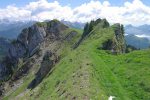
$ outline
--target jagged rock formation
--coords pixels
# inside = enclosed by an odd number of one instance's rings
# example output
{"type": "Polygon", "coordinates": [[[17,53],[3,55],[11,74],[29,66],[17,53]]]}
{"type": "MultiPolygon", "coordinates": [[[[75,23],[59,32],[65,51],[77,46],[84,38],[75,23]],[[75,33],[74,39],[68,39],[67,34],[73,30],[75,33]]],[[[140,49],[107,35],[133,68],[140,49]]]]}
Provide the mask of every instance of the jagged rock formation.
{"type": "MultiPolygon", "coordinates": [[[[28,74],[32,68],[36,69],[37,71],[38,72],[34,71],[36,73],[35,77],[29,85],[28,88],[33,88],[40,83],[45,76],[49,73],[52,68],[59,60],[60,52],[63,47],[64,46],[62,46],[65,41],[67,42],[71,42],[74,37],[79,34],[74,30],[73,30],[67,31],[68,30],[69,30],[69,27],[56,20],[51,20],[53,21],[45,22],[39,22],[28,28],[22,30],[21,34],[19,35],[17,39],[12,41],[10,49],[8,51],[7,55],[0,64],[0,80],[3,81],[10,80],[6,83],[8,83],[10,88],[16,88],[16,83],[14,82],[18,82],[24,76],[28,75],[28,74]],[[65,31],[69,32],[68,33],[64,33],[65,31]],[[41,66],[39,67],[36,66],[41,66]]],[[[0,88],[0,94],[2,95],[5,90],[9,92],[9,90],[2,88],[0,88]]],[[[3,84],[2,82],[1,87],[5,87],[5,83],[3,84]]],[[[17,84],[21,84],[21,80],[20,82],[17,84]]]]}
{"type": "Polygon", "coordinates": [[[55,20],[49,23],[38,23],[28,28],[23,30],[22,32],[18,37],[16,43],[14,43],[12,50],[11,48],[9,55],[11,59],[13,57],[18,58],[23,57],[29,55],[27,56],[32,56],[34,53],[34,51],[40,44],[41,43],[46,39],[44,38],[48,38],[52,40],[51,41],[59,39],[61,39],[61,32],[67,29],[68,27],[55,20]]]}
{"type": "Polygon", "coordinates": [[[102,49],[107,50],[111,50],[111,52],[115,54],[120,53],[125,53],[126,49],[126,45],[124,37],[124,29],[122,24],[121,26],[118,22],[117,24],[115,24],[112,26],[114,30],[114,37],[113,35],[112,39],[109,39],[103,43],[102,49]]]}
{"type": "Polygon", "coordinates": [[[8,53],[8,49],[10,48],[11,44],[9,40],[4,38],[0,37],[0,62],[4,56],[8,53]]]}
{"type": "MultiPolygon", "coordinates": [[[[17,65],[20,58],[24,58],[22,59],[25,60],[34,55],[39,49],[42,43],[45,43],[46,46],[49,43],[53,43],[55,41],[61,41],[65,38],[65,34],[64,36],[63,31],[67,30],[68,28],[68,26],[66,26],[60,22],[56,20],[51,20],[53,21],[47,22],[37,23],[30,27],[22,30],[21,34],[18,36],[17,40],[12,41],[12,46],[9,50],[9,52],[7,56],[0,65],[0,80],[2,80],[6,79],[9,75],[13,74],[13,70],[15,70],[17,65]]],[[[73,34],[74,34],[74,32],[70,33],[73,34]]]]}
{"type": "Polygon", "coordinates": [[[58,60],[59,57],[55,54],[50,51],[46,51],[46,53],[45,53],[42,61],[41,64],[40,68],[36,74],[35,80],[34,78],[33,80],[28,86],[29,89],[32,89],[38,85],[42,80],[49,72],[52,68],[58,61],[59,59],[58,60]]]}

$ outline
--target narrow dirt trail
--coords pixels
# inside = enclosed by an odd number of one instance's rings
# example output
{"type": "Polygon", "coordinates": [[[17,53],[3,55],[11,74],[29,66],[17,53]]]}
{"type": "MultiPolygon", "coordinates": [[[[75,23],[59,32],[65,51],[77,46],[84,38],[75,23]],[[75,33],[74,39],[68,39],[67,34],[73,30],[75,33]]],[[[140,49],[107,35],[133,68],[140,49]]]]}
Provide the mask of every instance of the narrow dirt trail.
{"type": "Polygon", "coordinates": [[[86,93],[82,95],[85,95],[83,96],[83,100],[89,100],[90,99],[89,94],[90,81],[89,80],[90,75],[89,74],[89,63],[87,62],[83,62],[83,65],[81,69],[81,75],[82,73],[81,80],[81,84],[80,85],[82,86],[79,86],[83,88],[81,89],[86,93]]]}
{"type": "Polygon", "coordinates": [[[75,65],[76,66],[71,66],[69,67],[74,67],[72,71],[72,73],[67,76],[68,78],[58,85],[57,89],[56,90],[61,99],[59,100],[63,99],[68,100],[90,100],[90,92],[89,94],[90,88],[90,75],[89,70],[90,70],[89,66],[90,68],[90,63],[89,59],[87,59],[85,55],[83,56],[82,56],[78,62],[79,63],[75,62],[74,61],[75,65]]]}
{"type": "Polygon", "coordinates": [[[79,96],[78,98],[77,96],[75,100],[80,100],[78,99],[85,100],[90,100],[90,95],[89,97],[90,93],[89,95],[90,82],[89,77],[90,77],[89,70],[90,65],[89,67],[89,61],[87,61],[84,59],[81,63],[78,70],[74,73],[74,75],[73,82],[74,80],[73,84],[74,82],[73,86],[75,90],[76,89],[78,93],[78,97],[79,96]]]}

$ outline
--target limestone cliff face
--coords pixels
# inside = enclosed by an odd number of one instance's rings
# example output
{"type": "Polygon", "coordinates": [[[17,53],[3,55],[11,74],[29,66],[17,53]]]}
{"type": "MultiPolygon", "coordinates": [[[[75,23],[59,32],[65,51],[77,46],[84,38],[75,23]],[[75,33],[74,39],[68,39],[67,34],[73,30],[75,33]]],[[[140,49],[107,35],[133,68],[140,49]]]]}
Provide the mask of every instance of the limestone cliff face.
{"type": "Polygon", "coordinates": [[[9,53],[10,58],[13,57],[18,58],[22,57],[31,56],[33,55],[34,51],[40,44],[41,43],[47,38],[52,40],[61,39],[61,32],[67,29],[68,27],[59,22],[55,20],[54,20],[50,22],[48,22],[38,23],[28,28],[24,29],[20,35],[18,37],[16,43],[13,44],[13,48],[10,49],[9,53]]]}
{"type": "Polygon", "coordinates": [[[114,46],[114,49],[117,51],[115,52],[121,53],[125,53],[126,48],[126,44],[124,36],[124,26],[118,23],[113,25],[115,34],[114,36],[115,38],[115,42],[116,42],[114,46]]]}
{"type": "Polygon", "coordinates": [[[9,53],[8,52],[9,47],[10,49],[11,44],[9,40],[5,38],[0,37],[0,62],[2,58],[5,54],[9,53]]]}
{"type": "Polygon", "coordinates": [[[59,41],[63,39],[63,35],[62,32],[67,29],[69,28],[60,22],[56,20],[51,20],[53,21],[47,22],[37,23],[30,27],[22,30],[21,34],[18,36],[17,40],[13,41],[12,44],[11,48],[8,50],[8,54],[6,58],[4,59],[0,65],[0,80],[6,79],[6,77],[10,75],[15,68],[16,70],[16,66],[17,64],[19,59],[22,58],[25,60],[26,59],[32,56],[39,48],[41,44],[42,43],[46,41],[52,42],[57,41],[59,41]]]}
{"type": "Polygon", "coordinates": [[[50,52],[52,51],[47,50],[49,51],[46,51],[44,55],[42,60],[41,65],[38,71],[35,75],[36,75],[34,79],[32,81],[28,86],[27,88],[32,89],[36,87],[43,79],[51,70],[55,64],[56,63],[57,63],[59,59],[58,60],[58,55],[55,55],[57,54],[50,52]]]}
{"type": "Polygon", "coordinates": [[[6,66],[5,68],[6,65],[3,61],[4,58],[8,53],[9,48],[12,46],[9,40],[8,40],[4,38],[0,38],[0,71],[1,74],[2,73],[1,75],[0,73],[0,76],[0,81],[2,76],[3,78],[3,75],[4,73],[4,75],[9,73],[7,70],[6,66]]]}
{"type": "Polygon", "coordinates": [[[32,51],[43,41],[44,41],[44,39],[46,35],[46,33],[43,27],[38,27],[36,24],[28,28],[24,29],[18,37],[16,41],[14,42],[12,47],[9,51],[9,57],[12,58],[17,58],[17,59],[22,57],[26,57],[30,55],[31,55],[32,51]]]}
{"type": "Polygon", "coordinates": [[[124,29],[123,25],[122,25],[118,23],[111,26],[113,28],[114,34],[112,38],[110,39],[109,39],[103,43],[102,49],[107,50],[111,50],[112,53],[115,54],[125,53],[126,47],[126,43],[124,37],[124,29]]]}

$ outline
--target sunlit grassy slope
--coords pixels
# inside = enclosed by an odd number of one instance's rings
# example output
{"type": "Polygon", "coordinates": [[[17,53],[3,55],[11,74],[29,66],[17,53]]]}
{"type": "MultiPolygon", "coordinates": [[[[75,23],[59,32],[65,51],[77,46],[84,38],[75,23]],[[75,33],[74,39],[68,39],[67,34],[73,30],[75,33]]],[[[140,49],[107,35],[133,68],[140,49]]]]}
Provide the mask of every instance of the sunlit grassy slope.
{"type": "Polygon", "coordinates": [[[113,100],[150,100],[150,50],[135,51],[127,54],[115,55],[110,54],[103,50],[97,49],[103,42],[113,37],[114,33],[112,28],[108,28],[100,29],[98,28],[93,31],[91,35],[85,39],[77,49],[73,50],[69,48],[67,43],[63,46],[67,48],[63,49],[61,60],[59,62],[47,76],[40,85],[38,85],[35,89],[31,90],[26,90],[24,85],[24,89],[15,91],[9,96],[3,99],[7,99],[26,100],[70,100],[74,99],[79,100],[108,100],[108,96],[113,96],[117,97],[113,100]]]}

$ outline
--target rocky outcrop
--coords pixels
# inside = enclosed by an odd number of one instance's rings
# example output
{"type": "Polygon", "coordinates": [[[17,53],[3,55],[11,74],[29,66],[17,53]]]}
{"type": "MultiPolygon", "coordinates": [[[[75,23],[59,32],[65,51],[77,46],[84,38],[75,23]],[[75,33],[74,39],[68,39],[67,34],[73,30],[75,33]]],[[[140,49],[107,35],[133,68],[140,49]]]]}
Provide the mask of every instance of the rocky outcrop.
{"type": "Polygon", "coordinates": [[[2,99],[1,96],[3,95],[4,87],[4,86],[1,82],[0,84],[0,99],[2,99]]]}
{"type": "Polygon", "coordinates": [[[13,82],[19,79],[20,79],[25,75],[27,75],[30,69],[30,67],[31,69],[34,63],[34,60],[36,59],[31,58],[26,61],[27,62],[19,62],[20,66],[19,65],[20,69],[19,67],[18,69],[12,76],[11,81],[13,82]],[[22,65],[20,64],[22,63],[22,65]]]}
{"type": "Polygon", "coordinates": [[[4,60],[3,62],[0,63],[0,80],[3,81],[7,80],[7,79],[12,72],[12,69],[10,69],[5,66],[7,66],[7,62],[6,64],[4,60]]]}
{"type": "Polygon", "coordinates": [[[69,43],[77,34],[77,32],[75,31],[71,31],[70,33],[66,35],[65,40],[67,40],[69,43]]]}
{"type": "Polygon", "coordinates": [[[56,63],[57,63],[59,59],[57,58],[59,58],[56,54],[51,52],[52,51],[46,51],[46,53],[45,53],[42,61],[41,64],[40,68],[36,74],[35,79],[33,79],[33,81],[29,84],[28,88],[31,89],[35,87],[42,81],[44,77],[48,74],[55,64],[56,63]]]}
{"type": "Polygon", "coordinates": [[[102,44],[102,48],[99,48],[105,50],[109,50],[114,54],[116,54],[125,53],[126,47],[126,45],[124,37],[124,29],[123,25],[122,25],[118,23],[113,25],[112,24],[113,31],[114,29],[114,34],[112,38],[110,39],[109,39],[102,44]]]}
{"type": "Polygon", "coordinates": [[[44,38],[48,38],[52,40],[51,41],[58,39],[61,39],[61,34],[62,36],[61,32],[67,29],[67,28],[69,28],[58,21],[54,20],[50,22],[37,23],[30,27],[23,30],[22,32],[18,37],[16,41],[13,45],[13,48],[10,49],[9,54],[10,58],[14,57],[17,58],[29,56],[31,56],[35,53],[32,53],[36,51],[34,50],[37,49],[37,48],[40,44],[41,43],[46,39],[44,38]]]}
{"type": "Polygon", "coordinates": [[[115,35],[114,33],[114,44],[112,50],[113,48],[115,52],[120,53],[125,53],[126,48],[126,44],[124,36],[124,26],[118,23],[116,25],[115,23],[112,27],[114,28],[115,35]]]}
{"type": "Polygon", "coordinates": [[[55,41],[60,41],[64,39],[63,31],[69,28],[60,22],[56,20],[53,20],[48,22],[37,23],[30,27],[22,30],[21,34],[18,36],[17,40],[12,41],[12,45],[10,49],[9,48],[8,53],[5,59],[5,60],[2,61],[2,63],[0,63],[0,80],[3,80],[5,75],[5,77],[6,77],[11,75],[15,69],[19,59],[21,58],[25,60],[32,56],[33,55],[37,52],[42,42],[43,43],[45,41],[49,41],[49,43],[55,41]]]}
{"type": "Polygon", "coordinates": [[[1,61],[3,57],[7,54],[9,49],[11,46],[11,44],[9,40],[4,38],[0,37],[0,61],[1,61]]]}

